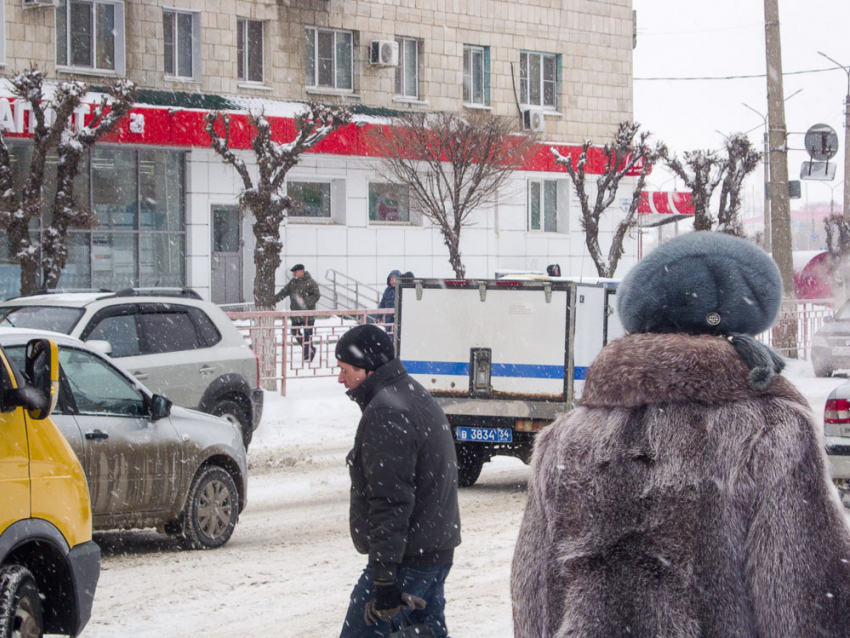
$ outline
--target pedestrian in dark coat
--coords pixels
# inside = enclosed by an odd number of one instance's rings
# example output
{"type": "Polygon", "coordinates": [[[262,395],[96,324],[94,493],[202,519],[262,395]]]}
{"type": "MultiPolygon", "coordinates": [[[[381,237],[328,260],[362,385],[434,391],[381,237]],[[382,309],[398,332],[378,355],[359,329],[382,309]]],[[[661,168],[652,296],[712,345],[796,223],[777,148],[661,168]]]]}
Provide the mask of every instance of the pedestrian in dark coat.
{"type": "Polygon", "coordinates": [[[457,496],[457,463],[451,430],[444,413],[428,391],[409,376],[395,355],[389,335],[372,323],[351,328],[337,343],[336,356],[341,369],[339,380],[363,412],[348,460],[351,482],[350,531],[356,550],[368,556],[368,563],[352,593],[349,609],[340,636],[346,638],[386,636],[391,630],[391,622],[402,606],[416,607],[409,616],[414,623],[428,623],[437,638],[448,636],[444,614],[444,585],[453,561],[454,550],[460,543],[460,521],[457,496]]]}
{"type": "MultiPolygon", "coordinates": [[[[297,264],[291,268],[292,277],[282,289],[275,295],[274,302],[278,303],[288,296],[290,300],[290,310],[297,311],[315,310],[317,303],[321,296],[318,284],[305,269],[304,264],[297,264]]],[[[313,327],[315,320],[313,316],[305,317],[291,317],[291,334],[302,347],[303,355],[303,361],[312,361],[316,354],[316,350],[312,343],[313,327]]]]}
{"type": "Polygon", "coordinates": [[[764,638],[850,636],[850,530],[829,475],[821,429],[802,395],[781,375],[782,360],[750,337],[769,328],[778,311],[783,289],[778,271],[766,253],[741,239],[715,233],[691,233],[660,246],[629,273],[617,292],[619,314],[629,335],[606,346],[589,369],[581,405],[544,430],[536,441],[526,510],[514,556],[511,581],[515,638],[764,638]]]}
{"type": "MultiPolygon", "coordinates": [[[[389,309],[394,311],[395,305],[395,287],[396,283],[401,277],[401,272],[398,270],[392,270],[387,277],[387,285],[379,304],[379,309],[389,309]]],[[[392,326],[394,319],[394,312],[383,315],[383,320],[387,325],[387,332],[392,335],[392,326]]]]}

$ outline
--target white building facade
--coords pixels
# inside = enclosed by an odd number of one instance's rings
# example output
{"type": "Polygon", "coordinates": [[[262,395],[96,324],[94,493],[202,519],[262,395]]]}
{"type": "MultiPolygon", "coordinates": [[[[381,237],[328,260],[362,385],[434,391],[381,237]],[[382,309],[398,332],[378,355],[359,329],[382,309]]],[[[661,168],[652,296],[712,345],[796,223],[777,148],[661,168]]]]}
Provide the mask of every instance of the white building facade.
{"type": "MultiPolygon", "coordinates": [[[[58,0],[57,5],[24,8],[22,0],[4,0],[2,58],[7,74],[35,63],[54,80],[82,79],[94,87],[125,74],[140,85],[139,103],[116,136],[92,151],[77,189],[82,202],[92,208],[98,220],[96,227],[70,233],[71,258],[59,286],[71,288],[185,285],[222,304],[251,301],[254,275],[252,217],[236,208],[242,181],[212,151],[202,123],[206,112],[223,109],[243,119],[248,108],[264,108],[269,119],[289,120],[299,101],[345,102],[355,113],[355,123],[336,134],[289,172],[286,190],[300,203],[284,223],[282,266],[276,278],[283,286],[293,263],[303,263],[320,283],[337,273],[381,288],[390,270],[412,271],[418,277],[453,277],[441,233],[411,208],[404,188],[381,179],[378,160],[365,155],[363,143],[370,124],[397,113],[422,110],[485,111],[519,120],[523,111],[533,111],[546,144],[566,152],[590,138],[600,145],[612,137],[618,123],[632,118],[632,55],[634,23],[630,0],[400,0],[290,0],[58,0]]],[[[475,212],[472,224],[462,231],[461,252],[468,277],[492,277],[497,269],[540,269],[557,262],[565,274],[597,274],[586,252],[577,199],[566,171],[556,165],[545,147],[537,159],[515,173],[493,203],[475,212]]],[[[15,104],[9,93],[0,102],[0,114],[23,180],[27,158],[26,130],[14,130],[15,104]],[[3,108],[13,115],[3,121],[3,108]]],[[[15,264],[0,245],[0,297],[15,293],[15,264]]],[[[622,215],[618,203],[601,225],[603,248],[622,215]]],[[[618,275],[636,261],[636,239],[628,238],[618,275]]],[[[630,199],[633,181],[626,179],[619,199],[630,199]]]]}

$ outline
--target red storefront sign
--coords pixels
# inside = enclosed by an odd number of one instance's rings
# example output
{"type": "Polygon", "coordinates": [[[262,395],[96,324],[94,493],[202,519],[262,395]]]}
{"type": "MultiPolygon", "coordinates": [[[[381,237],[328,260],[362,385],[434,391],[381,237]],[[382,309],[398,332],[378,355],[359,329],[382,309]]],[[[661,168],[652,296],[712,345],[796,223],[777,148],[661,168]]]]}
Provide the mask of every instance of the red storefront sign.
{"type": "MultiPolygon", "coordinates": [[[[205,128],[207,111],[199,109],[139,105],[134,107],[113,133],[103,139],[108,142],[188,148],[211,148],[210,140],[205,128]]],[[[369,140],[370,130],[378,125],[360,122],[350,124],[336,131],[308,152],[363,157],[376,157],[377,153],[369,140]]],[[[0,97],[0,127],[7,137],[27,138],[32,136],[28,104],[19,100],[0,97]]],[[[565,157],[577,161],[581,151],[581,146],[542,144],[526,157],[522,170],[546,172],[567,172],[555,160],[550,149],[555,148],[565,157]]],[[[254,133],[247,112],[229,111],[230,121],[230,148],[242,150],[250,149],[254,133]]],[[[266,116],[271,125],[273,139],[281,143],[292,140],[296,133],[294,118],[266,116]]],[[[601,174],[604,170],[607,160],[601,148],[592,147],[588,152],[586,172],[590,174],[601,174]]],[[[74,115],[75,124],[79,126],[91,122],[94,105],[84,103],[74,115]]],[[[635,175],[639,173],[641,167],[637,166],[628,174],[635,175]]],[[[216,129],[223,133],[223,127],[216,129]]]]}

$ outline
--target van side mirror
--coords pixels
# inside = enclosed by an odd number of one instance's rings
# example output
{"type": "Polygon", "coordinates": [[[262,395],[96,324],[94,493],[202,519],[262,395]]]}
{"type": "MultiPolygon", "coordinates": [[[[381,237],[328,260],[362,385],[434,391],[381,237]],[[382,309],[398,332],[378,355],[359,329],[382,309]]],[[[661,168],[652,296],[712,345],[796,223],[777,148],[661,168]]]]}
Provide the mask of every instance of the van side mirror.
{"type": "Polygon", "coordinates": [[[91,349],[97,352],[106,356],[111,356],[112,352],[112,346],[110,342],[105,340],[87,340],[86,343],[91,349]]]}
{"type": "Polygon", "coordinates": [[[34,339],[29,341],[26,347],[25,364],[25,376],[29,386],[21,395],[23,407],[27,409],[30,417],[34,420],[44,420],[53,412],[58,399],[59,385],[59,372],[58,345],[51,339],[34,339]]]}
{"type": "Polygon", "coordinates": [[[167,417],[170,415],[173,402],[164,396],[155,393],[150,400],[150,405],[151,421],[157,421],[167,417]]]}

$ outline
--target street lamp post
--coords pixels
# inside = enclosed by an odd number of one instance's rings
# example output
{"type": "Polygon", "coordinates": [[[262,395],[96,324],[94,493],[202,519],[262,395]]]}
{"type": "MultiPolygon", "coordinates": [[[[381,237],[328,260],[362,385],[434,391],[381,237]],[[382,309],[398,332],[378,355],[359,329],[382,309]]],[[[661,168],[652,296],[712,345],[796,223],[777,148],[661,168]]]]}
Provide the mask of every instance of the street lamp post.
{"type": "Polygon", "coordinates": [[[771,253],[771,226],[770,205],[769,184],[770,180],[769,173],[769,151],[768,136],[767,115],[760,112],[743,102],[742,105],[754,112],[762,118],[764,123],[763,143],[764,149],[764,157],[763,161],[764,167],[764,248],[767,253],[771,253]]]}
{"type": "Polygon", "coordinates": [[[850,221],[850,66],[844,66],[821,51],[817,53],[835,64],[847,74],[848,82],[847,94],[845,98],[845,140],[844,145],[845,149],[844,168],[844,192],[843,213],[844,219],[850,221]]]}

